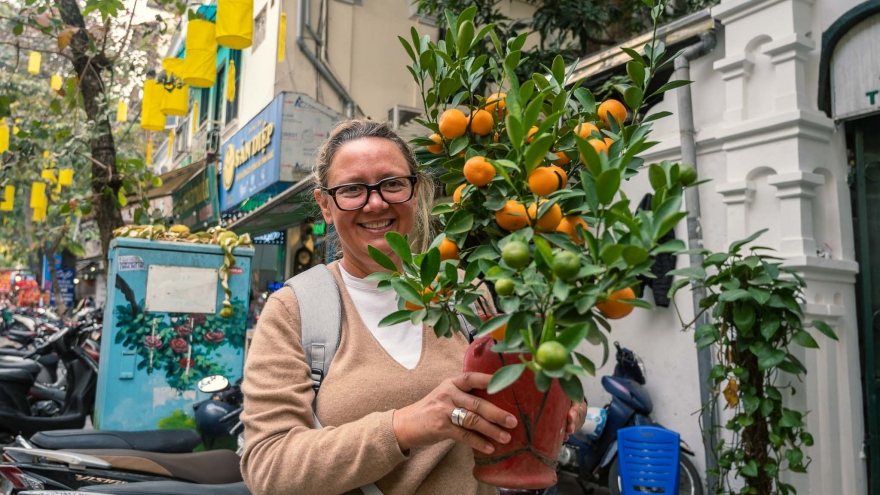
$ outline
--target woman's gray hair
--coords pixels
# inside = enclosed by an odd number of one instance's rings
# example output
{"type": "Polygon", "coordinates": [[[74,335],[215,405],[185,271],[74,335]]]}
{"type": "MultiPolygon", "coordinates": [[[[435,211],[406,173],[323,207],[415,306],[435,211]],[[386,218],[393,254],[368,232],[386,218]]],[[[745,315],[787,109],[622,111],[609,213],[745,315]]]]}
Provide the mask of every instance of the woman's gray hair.
{"type": "Polygon", "coordinates": [[[355,119],[342,122],[332,131],[319,150],[313,175],[313,179],[316,187],[325,188],[329,186],[328,181],[330,166],[337,152],[344,144],[364,138],[376,138],[387,139],[396,145],[409,165],[410,174],[418,177],[415,194],[418,203],[412,231],[409,236],[410,244],[415,252],[426,251],[432,241],[430,212],[433,201],[434,189],[433,178],[424,171],[419,170],[417,160],[412,149],[388,124],[365,119],[355,119]]]}

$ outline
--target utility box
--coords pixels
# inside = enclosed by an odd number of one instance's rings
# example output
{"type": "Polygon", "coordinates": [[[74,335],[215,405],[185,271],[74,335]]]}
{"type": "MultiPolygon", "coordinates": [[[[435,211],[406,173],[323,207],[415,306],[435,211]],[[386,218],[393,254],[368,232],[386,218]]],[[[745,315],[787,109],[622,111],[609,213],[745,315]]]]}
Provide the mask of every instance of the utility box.
{"type": "Polygon", "coordinates": [[[107,430],[141,430],[194,427],[193,406],[197,399],[196,383],[205,376],[220,374],[233,382],[242,376],[253,248],[237,248],[232,251],[236,259],[228,280],[234,312],[232,318],[221,318],[220,313],[225,296],[219,275],[224,259],[222,248],[216,245],[155,241],[131,238],[116,238],[110,244],[107,302],[105,306],[95,410],[93,417],[95,428],[107,430]]]}

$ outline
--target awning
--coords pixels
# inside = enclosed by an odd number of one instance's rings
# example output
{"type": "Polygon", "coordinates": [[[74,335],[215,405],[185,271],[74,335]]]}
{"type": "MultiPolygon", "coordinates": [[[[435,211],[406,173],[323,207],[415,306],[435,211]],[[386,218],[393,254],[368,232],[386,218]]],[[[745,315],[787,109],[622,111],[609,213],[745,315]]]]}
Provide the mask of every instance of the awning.
{"type": "Polygon", "coordinates": [[[168,172],[159,176],[162,180],[162,186],[151,188],[147,191],[147,199],[153,199],[170,195],[176,191],[199,173],[205,169],[207,165],[207,160],[200,161],[168,172]]]}
{"type": "MultiPolygon", "coordinates": [[[[633,49],[640,54],[644,55],[644,47],[651,41],[652,33],[648,32],[624,42],[616,46],[588,56],[578,62],[574,68],[569,84],[582,80],[600,84],[617,71],[623,71],[630,58],[621,48],[633,49]]],[[[698,41],[701,35],[715,28],[715,22],[708,8],[686,16],[657,28],[657,39],[664,42],[667,48],[667,54],[672,55],[682,48],[698,41]]],[[[657,77],[665,81],[672,72],[671,63],[665,69],[665,77],[657,77]]],[[[571,70],[570,65],[567,70],[571,70]]]]}
{"type": "Polygon", "coordinates": [[[320,216],[320,211],[314,200],[313,192],[313,183],[309,180],[302,180],[247,215],[232,222],[226,228],[233,231],[239,235],[246,233],[256,235],[268,232],[282,230],[301,224],[308,219],[320,216]]]}

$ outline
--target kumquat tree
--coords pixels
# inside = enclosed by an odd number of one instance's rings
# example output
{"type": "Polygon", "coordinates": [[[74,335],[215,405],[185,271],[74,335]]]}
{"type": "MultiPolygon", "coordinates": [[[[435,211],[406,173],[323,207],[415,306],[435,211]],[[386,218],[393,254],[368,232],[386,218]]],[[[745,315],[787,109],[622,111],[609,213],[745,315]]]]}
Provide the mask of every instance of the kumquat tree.
{"type": "MultiPolygon", "coordinates": [[[[519,354],[520,360],[506,365],[493,375],[488,392],[495,393],[515,382],[527,369],[534,373],[536,387],[545,393],[556,379],[572,401],[583,399],[580,377],[595,373],[596,364],[575,349],[583,341],[604,347],[603,365],[608,358],[609,320],[625,317],[635,306],[650,308],[650,304],[633,296],[638,277],[649,273],[653,255],[686,249],[680,239],[661,244],[657,241],[687,215],[682,209],[683,190],[696,185],[693,167],[665,162],[647,167],[654,194],[651,209],[637,212],[620,184],[638,174],[644,163],[638,156],[658,143],[649,140],[653,121],[669,116],[668,111],[645,115],[644,101],[688,82],[671,82],[648,94],[654,73],[675,59],[656,38],[644,48],[644,55],[626,48],[628,83],[615,87],[622,100],[597,101],[589,90],[571,82],[561,56],[542,72],[522,81],[516,77],[526,33],[501,44],[492,24],[478,28],[473,21],[477,8],[466,9],[457,18],[447,11],[447,37],[436,43],[412,30],[411,40],[400,39],[412,62],[408,69],[422,91],[426,119],[419,122],[435,134],[412,141],[434,153],[422,166],[436,175],[454,201],[436,206],[432,213],[443,227],[427,252],[414,254],[403,235],[388,233],[388,243],[403,262],[401,272],[387,255],[371,248],[373,259],[392,272],[370,275],[398,293],[400,310],[383,319],[383,325],[409,320],[431,324],[439,338],[461,329],[460,315],[478,329],[478,336],[493,335],[497,341],[492,351],[519,354]],[[473,309],[483,282],[494,286],[500,313],[481,318],[473,309]],[[473,47],[489,36],[501,59],[472,54],[473,47]],[[474,92],[488,81],[496,93],[485,96],[474,92]]],[[[655,29],[666,2],[648,0],[655,29]]]]}

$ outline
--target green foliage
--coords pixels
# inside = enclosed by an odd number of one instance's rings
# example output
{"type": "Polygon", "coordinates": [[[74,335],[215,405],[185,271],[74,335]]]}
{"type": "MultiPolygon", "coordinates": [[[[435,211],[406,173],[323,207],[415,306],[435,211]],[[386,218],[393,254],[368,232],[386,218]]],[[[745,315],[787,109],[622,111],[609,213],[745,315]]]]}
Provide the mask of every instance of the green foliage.
{"type": "Polygon", "coordinates": [[[718,253],[704,252],[703,268],[675,270],[669,274],[681,276],[670,291],[670,297],[690,282],[706,289],[708,296],[700,302],[701,311],[711,314],[714,322],[696,327],[694,338],[698,348],[714,346],[716,366],[711,370],[709,387],[717,396],[704,407],[716,407],[718,395],[722,393],[726,409],[732,410],[732,417],[724,427],[730,431],[732,440],[718,445],[717,452],[719,481],[714,493],[735,493],[730,476],[743,479],[746,487],[738,493],[794,493],[794,488],[780,481],[783,471],[805,472],[810,461],[803,449],[812,445],[814,438],[805,430],[804,413],[785,406],[784,394],[795,395],[794,383],[800,382],[807,370],[791,347],[818,348],[818,344],[807,329],[814,328],[829,338],[836,340],[836,336],[827,323],[817,320],[805,325],[801,306],[806,282],[794,270],[782,267],[763,247],[746,247],[765,231],[761,231],[746,239],[732,243],[729,251],[718,253]],[[714,272],[707,276],[706,269],[714,272]]]}
{"type": "Polygon", "coordinates": [[[223,350],[244,348],[245,336],[246,303],[237,299],[232,301],[235,315],[231,318],[223,318],[218,315],[158,314],[154,313],[146,314],[127,305],[119,305],[115,308],[117,325],[114,341],[127,349],[135,351],[140,358],[136,368],[151,374],[155,371],[164,371],[168,385],[181,391],[192,389],[200,379],[214,374],[230,375],[232,370],[216,362],[223,350]]]}
{"type": "MultiPolygon", "coordinates": [[[[554,378],[570,385],[574,377],[594,372],[596,366],[587,358],[572,351],[581,340],[603,347],[603,365],[609,354],[606,332],[612,328],[595,306],[616,291],[638,284],[638,276],[650,274],[651,254],[685,249],[679,240],[659,246],[658,240],[687,214],[680,211],[683,191],[678,165],[667,162],[653,165],[654,203],[649,211],[632,212],[634,207],[620,188],[623,181],[637,175],[643,161],[635,156],[657,144],[649,140],[652,124],[639,121],[641,98],[625,98],[634,121],[603,123],[593,93],[570,82],[563,58],[557,56],[543,74],[518,77],[526,35],[502,43],[491,25],[475,28],[472,24],[478,9],[470,7],[456,17],[447,11],[447,38],[436,43],[412,30],[411,39],[400,39],[411,60],[410,72],[421,89],[427,118],[418,122],[439,134],[438,118],[444,110],[459,107],[472,114],[488,104],[478,89],[486,85],[505,88],[505,114],[496,119],[493,131],[483,137],[469,132],[452,140],[443,139],[444,152],[426,159],[422,167],[437,172],[439,180],[452,189],[462,183],[464,162],[475,156],[485,156],[496,170],[495,178],[484,187],[464,186],[461,204],[438,204],[433,211],[444,231],[433,242],[427,253],[413,254],[404,238],[393,232],[385,236],[396,258],[401,260],[400,269],[389,255],[371,247],[373,259],[392,273],[376,273],[370,277],[397,291],[400,310],[383,320],[384,325],[408,320],[432,326],[438,336],[448,336],[461,329],[460,315],[484,335],[506,323],[506,337],[493,348],[497,351],[535,354],[538,344],[556,340],[569,351],[565,367],[548,371],[530,358],[522,363],[536,374],[536,383],[548,383],[554,378]],[[530,172],[559,158],[554,152],[563,153],[570,159],[567,184],[543,198],[532,193],[528,184],[530,172]],[[471,308],[480,296],[479,283],[494,283],[500,279],[513,280],[513,293],[498,298],[498,307],[505,315],[486,322],[471,308]],[[552,210],[586,220],[589,230],[578,229],[586,241],[577,245],[569,234],[554,232],[554,227],[539,227],[538,219],[552,210]],[[498,222],[495,215],[510,201],[534,208],[525,228],[508,232],[498,222]],[[588,139],[613,139],[609,152],[597,153],[592,145],[574,131],[581,122],[601,126],[588,139]],[[439,261],[438,246],[447,239],[459,247],[462,259],[439,261]],[[580,266],[563,269],[558,277],[553,268],[564,253],[572,254],[580,266]],[[488,38],[502,58],[488,57],[474,48],[488,38]],[[506,249],[512,243],[522,243],[525,249],[506,249]]],[[[661,42],[647,46],[652,60],[634,54],[632,63],[642,69],[642,75],[622,88],[622,95],[644,93],[664,52],[661,42]]],[[[509,385],[518,368],[509,368],[493,380],[493,388],[509,385]]],[[[579,399],[581,387],[565,386],[566,392],[579,399]]],[[[432,145],[433,141],[421,137],[413,142],[418,145],[432,145]]],[[[651,307],[634,299],[630,304],[651,307]]]]}

